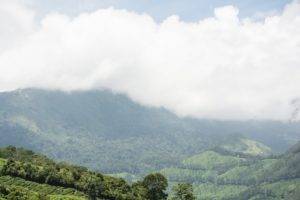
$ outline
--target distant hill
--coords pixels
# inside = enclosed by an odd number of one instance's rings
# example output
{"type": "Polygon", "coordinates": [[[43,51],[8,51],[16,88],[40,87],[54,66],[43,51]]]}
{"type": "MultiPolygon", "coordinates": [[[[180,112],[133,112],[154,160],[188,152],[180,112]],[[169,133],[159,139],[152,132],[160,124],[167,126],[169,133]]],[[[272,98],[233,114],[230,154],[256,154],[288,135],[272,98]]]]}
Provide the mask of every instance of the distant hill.
{"type": "Polygon", "coordinates": [[[156,108],[144,106],[134,102],[122,94],[115,94],[109,91],[80,91],[67,93],[59,91],[50,91],[34,89],[26,89],[0,93],[0,146],[12,145],[25,147],[40,152],[55,159],[68,161],[108,173],[125,172],[135,174],[142,174],[146,172],[178,165],[185,159],[216,146],[223,146],[227,150],[244,151],[256,155],[270,152],[282,152],[300,139],[300,122],[288,123],[273,121],[231,121],[203,120],[188,118],[181,118],[163,108],[156,108]],[[242,136],[243,140],[234,141],[242,136]]]}
{"type": "Polygon", "coordinates": [[[236,154],[226,150],[221,152],[221,149],[205,151],[199,154],[183,160],[180,166],[162,169],[161,172],[168,178],[171,183],[186,182],[193,183],[195,193],[199,200],[210,199],[234,199],[238,200],[243,199],[289,199],[293,200],[299,198],[300,184],[300,142],[295,145],[286,153],[280,156],[271,156],[263,157],[254,156],[250,154],[236,154]]]}

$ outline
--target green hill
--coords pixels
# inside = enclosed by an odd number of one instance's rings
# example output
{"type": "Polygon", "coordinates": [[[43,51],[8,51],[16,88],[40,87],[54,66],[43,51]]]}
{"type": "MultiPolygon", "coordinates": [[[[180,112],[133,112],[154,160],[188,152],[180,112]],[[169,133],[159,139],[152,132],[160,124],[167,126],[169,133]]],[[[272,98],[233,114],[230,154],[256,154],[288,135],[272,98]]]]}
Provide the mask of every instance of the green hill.
{"type": "Polygon", "coordinates": [[[271,148],[257,141],[252,140],[245,138],[237,136],[233,137],[230,137],[226,138],[226,142],[223,142],[219,147],[225,150],[238,153],[242,153],[254,156],[260,156],[267,155],[271,154],[272,151],[271,148]]]}
{"type": "MultiPolygon", "coordinates": [[[[71,199],[82,200],[87,198],[87,196],[83,193],[73,189],[56,186],[52,186],[47,184],[42,184],[31,181],[27,181],[21,178],[9,176],[1,176],[0,179],[0,188],[2,184],[2,187],[11,192],[15,192],[17,190],[24,192],[28,198],[37,199],[38,199],[42,196],[50,197],[48,198],[50,199],[71,199]]],[[[4,194],[1,195],[4,196],[4,194]]]]}
{"type": "Polygon", "coordinates": [[[287,123],[272,121],[233,121],[201,120],[189,118],[181,118],[163,108],[147,107],[134,102],[122,94],[116,94],[109,91],[80,91],[68,93],[64,92],[33,89],[26,89],[0,93],[0,146],[14,145],[34,150],[43,153],[53,159],[69,161],[73,163],[102,171],[106,173],[122,173],[141,174],[168,167],[180,165],[181,161],[210,148],[231,142],[229,146],[222,147],[257,155],[270,150],[261,143],[270,146],[274,152],[284,150],[300,138],[300,123],[287,123]],[[232,142],[237,135],[242,135],[252,140],[232,142]]]}
{"type": "Polygon", "coordinates": [[[182,161],[182,165],[179,167],[166,168],[160,171],[163,174],[170,180],[170,184],[180,182],[188,182],[193,183],[195,193],[198,199],[285,199],[294,199],[300,189],[300,141],[282,156],[268,156],[266,157],[243,154],[234,154],[234,152],[222,151],[218,147],[217,152],[212,150],[203,152],[182,161]]]}
{"type": "Polygon", "coordinates": [[[188,168],[197,169],[212,170],[218,168],[230,168],[230,167],[238,165],[238,163],[245,161],[245,159],[236,157],[229,155],[222,155],[214,151],[206,151],[202,153],[183,160],[183,165],[188,168]]]}
{"type": "Polygon", "coordinates": [[[168,196],[165,192],[167,185],[167,181],[161,174],[151,174],[147,176],[141,181],[130,184],[123,179],[114,177],[91,171],[86,168],[65,163],[57,163],[51,160],[46,157],[24,149],[11,146],[0,150],[0,156],[1,160],[0,169],[0,199],[19,200],[81,200],[85,199],[100,200],[148,200],[151,195],[159,193],[168,196]],[[155,193],[152,191],[155,187],[155,193]]]}
{"type": "MultiPolygon", "coordinates": [[[[183,160],[180,166],[162,169],[160,172],[166,176],[170,182],[170,187],[177,183],[181,183],[185,182],[193,184],[194,192],[198,200],[207,199],[229,199],[233,200],[250,199],[271,199],[275,200],[284,199],[297,199],[300,187],[300,143],[294,146],[286,153],[280,156],[269,156],[265,157],[242,154],[235,154],[235,152],[209,150],[183,160]]],[[[22,148],[16,148],[12,146],[0,149],[0,199],[23,199],[40,200],[44,199],[57,200],[83,200],[95,195],[98,199],[117,200],[147,200],[147,188],[144,184],[144,180],[138,181],[138,177],[132,176],[128,173],[118,174],[119,177],[130,177],[134,183],[129,183],[122,179],[91,171],[86,168],[68,164],[63,162],[57,163],[50,159],[44,156],[22,148]]],[[[158,180],[154,178],[149,180],[158,180]]]]}

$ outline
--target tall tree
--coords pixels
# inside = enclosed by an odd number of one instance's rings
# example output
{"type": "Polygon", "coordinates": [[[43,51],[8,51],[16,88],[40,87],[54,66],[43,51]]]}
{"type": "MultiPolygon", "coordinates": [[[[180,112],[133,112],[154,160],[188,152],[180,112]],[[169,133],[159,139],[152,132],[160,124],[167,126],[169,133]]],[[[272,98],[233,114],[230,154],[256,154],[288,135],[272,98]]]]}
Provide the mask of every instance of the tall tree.
{"type": "Polygon", "coordinates": [[[176,185],[175,185],[172,190],[173,190],[173,195],[172,200],[195,200],[196,198],[193,193],[193,188],[191,184],[187,183],[180,183],[176,185]]]}
{"type": "Polygon", "coordinates": [[[89,199],[92,200],[96,200],[98,196],[99,198],[103,190],[103,177],[97,174],[98,175],[90,176],[86,186],[86,191],[89,196],[89,199]]]}
{"type": "Polygon", "coordinates": [[[149,200],[163,200],[167,199],[168,195],[167,196],[166,190],[168,186],[168,184],[167,180],[162,174],[158,173],[153,173],[155,174],[150,174],[145,177],[143,181],[143,184],[147,191],[147,196],[149,200]]]}

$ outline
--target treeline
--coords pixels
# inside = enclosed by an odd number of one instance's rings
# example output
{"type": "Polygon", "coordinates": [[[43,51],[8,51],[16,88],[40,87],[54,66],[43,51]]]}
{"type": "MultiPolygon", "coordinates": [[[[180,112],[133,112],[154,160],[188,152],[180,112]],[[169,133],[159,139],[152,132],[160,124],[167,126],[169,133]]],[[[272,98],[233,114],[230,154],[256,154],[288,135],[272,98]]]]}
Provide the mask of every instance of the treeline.
{"type": "MultiPolygon", "coordinates": [[[[128,184],[124,179],[107,176],[100,173],[89,171],[87,168],[75,166],[64,163],[56,163],[46,157],[35,154],[33,152],[22,149],[18,149],[14,147],[10,147],[0,150],[0,157],[8,159],[1,169],[0,175],[6,175],[14,177],[19,177],[26,180],[49,185],[75,189],[84,193],[91,199],[126,200],[163,200],[168,198],[167,190],[168,184],[167,179],[160,173],[149,174],[142,180],[132,184],[128,184]]],[[[192,186],[189,184],[179,184],[173,189],[175,190],[173,199],[193,200],[192,186]],[[183,194],[187,198],[180,198],[183,194]]],[[[8,189],[3,186],[0,189],[0,193],[7,196],[11,194],[8,189]]],[[[20,195],[24,194],[20,191],[20,195]]],[[[42,197],[38,199],[43,199],[42,197]]]]}

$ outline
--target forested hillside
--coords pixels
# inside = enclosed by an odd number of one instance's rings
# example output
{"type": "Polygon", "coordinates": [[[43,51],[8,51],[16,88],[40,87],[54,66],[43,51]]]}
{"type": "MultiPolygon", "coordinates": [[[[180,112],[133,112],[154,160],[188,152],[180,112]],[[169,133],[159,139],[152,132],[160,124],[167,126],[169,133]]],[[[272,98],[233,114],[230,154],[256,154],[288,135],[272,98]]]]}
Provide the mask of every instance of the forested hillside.
{"type": "Polygon", "coordinates": [[[120,178],[116,178],[99,173],[90,171],[86,168],[72,165],[65,163],[56,163],[46,157],[24,149],[18,149],[11,146],[0,150],[0,199],[6,199],[15,200],[19,199],[26,200],[74,200],[78,200],[89,199],[94,200],[98,199],[109,200],[155,200],[166,199],[168,195],[166,191],[168,184],[165,177],[158,173],[148,175],[143,179],[133,184],[129,184],[124,180],[120,178]]]}
{"type": "Polygon", "coordinates": [[[61,200],[99,199],[116,200],[161,200],[165,199],[176,200],[190,200],[194,199],[194,194],[198,200],[207,199],[229,199],[233,200],[250,199],[256,199],[261,200],[270,199],[275,200],[284,199],[297,200],[299,196],[300,186],[300,142],[284,154],[279,156],[270,156],[264,157],[241,153],[230,152],[222,148],[212,149],[182,161],[182,165],[179,167],[167,168],[160,171],[160,173],[154,173],[141,178],[132,183],[127,182],[121,178],[117,178],[96,172],[91,171],[86,168],[65,163],[57,163],[50,159],[42,155],[21,148],[9,147],[0,149],[0,198],[4,199],[61,200]],[[168,192],[167,187],[174,188],[168,192]],[[167,176],[168,180],[163,175],[167,176]]]}
{"type": "Polygon", "coordinates": [[[299,199],[300,195],[300,143],[294,146],[286,153],[280,156],[253,156],[249,154],[233,153],[221,148],[212,149],[191,157],[182,161],[181,165],[177,167],[166,168],[160,172],[169,178],[170,184],[180,182],[184,182],[193,183],[195,193],[198,199],[265,199],[299,199]]]}
{"type": "Polygon", "coordinates": [[[191,185],[177,187],[177,183],[187,184],[193,184],[194,192],[198,199],[243,199],[247,198],[270,199],[290,198],[299,187],[299,145],[295,146],[282,156],[278,154],[300,139],[300,123],[296,122],[290,123],[271,121],[229,121],[201,120],[189,118],[181,118],[162,108],[157,108],[142,106],[130,100],[126,96],[105,91],[74,92],[70,93],[30,89],[0,93],[0,146],[14,145],[27,148],[46,155],[57,161],[66,161],[85,167],[79,167],[63,163],[58,164],[44,156],[37,155],[30,151],[11,148],[2,150],[0,156],[0,165],[2,165],[2,193],[6,197],[16,188],[20,188],[22,193],[41,198],[45,195],[54,199],[59,199],[61,195],[70,199],[89,197],[89,188],[101,183],[101,191],[94,191],[95,195],[101,192],[101,198],[116,199],[131,199],[144,194],[144,188],[140,188],[141,180],[149,173],[159,172],[165,175],[169,181],[169,191],[174,186],[175,190],[180,192],[183,187],[190,192],[191,185]],[[93,172],[88,170],[98,170],[111,176],[93,172]]]}
{"type": "Polygon", "coordinates": [[[226,145],[230,148],[234,146],[236,151],[240,151],[246,146],[253,146],[249,153],[260,154],[255,147],[265,146],[264,152],[282,152],[300,139],[300,122],[288,123],[272,121],[229,121],[201,120],[189,118],[181,118],[162,108],[155,108],[140,105],[132,101],[124,95],[113,93],[109,91],[91,91],[64,93],[66,92],[31,89],[0,93],[0,146],[12,145],[25,147],[42,153],[57,160],[64,160],[108,173],[122,173],[143,174],[152,171],[179,165],[181,161],[215,146],[226,145]],[[241,137],[247,138],[243,141],[235,139],[241,137]]]}

